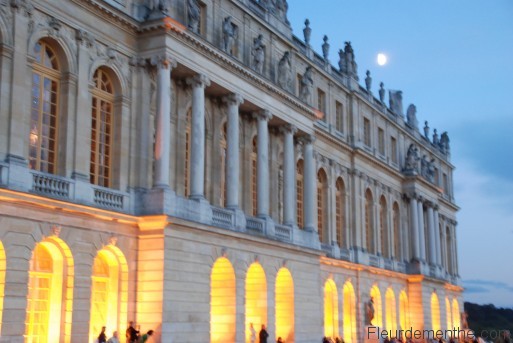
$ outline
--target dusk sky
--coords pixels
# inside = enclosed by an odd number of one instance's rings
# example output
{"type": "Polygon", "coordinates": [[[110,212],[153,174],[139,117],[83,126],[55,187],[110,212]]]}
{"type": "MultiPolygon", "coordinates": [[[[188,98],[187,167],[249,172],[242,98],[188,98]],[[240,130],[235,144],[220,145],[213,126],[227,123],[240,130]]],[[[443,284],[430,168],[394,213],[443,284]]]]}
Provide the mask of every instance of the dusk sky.
{"type": "Polygon", "coordinates": [[[414,102],[417,108],[417,117],[422,125],[427,119],[432,130],[437,127],[439,133],[448,130],[451,143],[451,162],[455,165],[454,188],[456,202],[461,208],[457,215],[458,223],[457,233],[460,275],[465,288],[464,299],[473,302],[513,308],[513,0],[472,0],[458,1],[436,0],[425,1],[387,0],[344,1],[340,0],[290,0],[288,15],[295,35],[303,40],[304,19],[309,18],[312,30],[311,45],[320,54],[323,34],[328,35],[331,47],[329,58],[333,66],[338,64],[338,50],[343,47],[345,41],[351,41],[354,49],[361,85],[368,68],[373,79],[372,89],[376,97],[380,81],[385,83],[385,88],[403,90],[403,108],[414,102]],[[379,67],[375,59],[380,51],[388,56],[388,64],[379,67]]]}

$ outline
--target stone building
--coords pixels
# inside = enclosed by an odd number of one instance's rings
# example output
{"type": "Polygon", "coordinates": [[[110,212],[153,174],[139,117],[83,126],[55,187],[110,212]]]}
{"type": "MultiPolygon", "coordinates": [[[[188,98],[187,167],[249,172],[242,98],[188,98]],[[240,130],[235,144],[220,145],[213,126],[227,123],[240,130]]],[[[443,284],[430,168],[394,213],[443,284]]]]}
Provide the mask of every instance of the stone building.
{"type": "Polygon", "coordinates": [[[302,40],[293,35],[287,18],[287,0],[0,0],[0,333],[2,342],[91,342],[104,326],[123,337],[128,322],[133,320],[141,331],[155,330],[154,342],[250,342],[250,322],[258,332],[262,324],[267,324],[270,342],[282,337],[287,342],[319,342],[323,336],[340,336],[348,343],[362,342],[367,322],[389,330],[454,328],[460,326],[461,295],[456,246],[456,215],[448,134],[419,133],[414,106],[403,116],[401,91],[390,91],[390,107],[384,103],[385,89],[380,89],[379,100],[372,95],[370,75],[360,87],[355,54],[349,42],[338,54],[337,68],[328,60],[329,44],[326,36],[322,57],[311,49],[308,22],[302,40]],[[371,297],[375,313],[368,314],[371,297]]]}

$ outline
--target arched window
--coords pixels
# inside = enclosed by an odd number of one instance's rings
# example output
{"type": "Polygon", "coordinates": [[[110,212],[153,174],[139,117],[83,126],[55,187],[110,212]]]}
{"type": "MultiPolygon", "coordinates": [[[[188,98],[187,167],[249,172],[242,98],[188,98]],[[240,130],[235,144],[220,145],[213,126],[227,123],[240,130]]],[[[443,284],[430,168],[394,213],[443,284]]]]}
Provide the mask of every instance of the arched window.
{"type": "Polygon", "coordinates": [[[375,285],[371,288],[370,292],[370,296],[373,301],[374,305],[374,318],[371,323],[372,325],[381,327],[383,322],[382,317],[382,303],[381,294],[379,288],[375,285]]]}
{"type": "Polygon", "coordinates": [[[250,326],[252,323],[254,330],[259,331],[262,324],[267,325],[267,285],[265,273],[261,265],[257,261],[249,267],[246,278],[245,287],[246,294],[245,299],[245,322],[246,342],[250,342],[251,333],[250,326]]]}
{"type": "Polygon", "coordinates": [[[318,223],[318,227],[319,241],[322,243],[329,243],[329,236],[327,220],[328,213],[327,200],[327,176],[324,170],[320,169],[317,176],[317,205],[318,223]]]}
{"type": "Polygon", "coordinates": [[[336,184],[336,236],[337,242],[339,247],[343,247],[343,243],[345,228],[345,187],[342,178],[338,178],[336,184]]]}
{"type": "Polygon", "coordinates": [[[127,273],[128,269],[125,257],[117,247],[110,245],[99,251],[94,260],[92,274],[91,303],[90,334],[90,341],[94,340],[101,330],[102,326],[106,326],[110,331],[121,331],[126,322],[127,273]]]}
{"type": "Polygon", "coordinates": [[[447,329],[452,330],[453,328],[452,314],[451,307],[451,303],[448,297],[445,298],[446,311],[446,315],[447,329]]]}
{"type": "Polygon", "coordinates": [[[451,275],[453,274],[452,261],[452,256],[451,258],[452,252],[452,243],[451,232],[449,226],[447,226],[446,229],[446,269],[451,275]]]}
{"type": "Polygon", "coordinates": [[[252,202],[253,216],[257,216],[257,160],[257,137],[255,136],[252,141],[251,164],[251,188],[252,202]]]}
{"type": "Polygon", "coordinates": [[[294,342],[294,318],[295,314],[294,297],[294,284],[292,276],[290,272],[287,268],[283,267],[278,271],[276,278],[275,303],[276,337],[281,337],[286,342],[294,342]]]}
{"type": "Polygon", "coordinates": [[[235,274],[232,265],[228,259],[224,257],[219,257],[213,265],[211,276],[210,321],[210,331],[211,343],[234,343],[236,338],[236,289],[235,274]]]}
{"type": "Polygon", "coordinates": [[[104,69],[100,68],[95,71],[93,79],[94,84],[94,88],[92,92],[92,105],[91,146],[90,171],[90,183],[105,187],[110,187],[112,182],[112,159],[113,123],[114,101],[114,88],[111,77],[104,69]]]}
{"type": "Polygon", "coordinates": [[[223,126],[222,125],[220,144],[220,155],[221,153],[220,159],[221,163],[220,170],[221,174],[220,191],[220,206],[226,206],[226,167],[227,145],[227,126],[225,122],[223,126]]]}
{"type": "Polygon", "coordinates": [[[184,183],[184,196],[187,197],[190,195],[190,180],[189,175],[190,171],[191,153],[191,129],[192,115],[192,111],[193,110],[189,109],[186,116],[185,144],[185,160],[184,183]]]}
{"type": "Polygon", "coordinates": [[[440,322],[440,310],[439,301],[437,296],[436,293],[432,293],[431,300],[431,318],[432,320],[431,325],[431,329],[435,331],[435,332],[441,329],[440,322]]]}
{"type": "Polygon", "coordinates": [[[380,199],[380,230],[381,248],[381,252],[383,257],[389,258],[390,256],[388,244],[388,216],[386,199],[383,195],[380,199]]]}
{"type": "Polygon", "coordinates": [[[388,288],[386,292],[386,326],[387,330],[392,331],[393,335],[397,330],[397,317],[396,304],[396,300],[394,292],[392,288],[388,288]]]}
{"type": "Polygon", "coordinates": [[[302,228],[304,224],[303,221],[303,187],[304,169],[303,160],[299,160],[296,165],[296,191],[297,203],[296,201],[297,206],[296,210],[297,214],[297,224],[299,228],[302,228]]]}
{"type": "Polygon", "coordinates": [[[393,236],[394,248],[394,256],[397,260],[402,261],[403,259],[401,247],[401,243],[402,237],[401,238],[400,219],[400,215],[399,206],[397,202],[395,202],[393,206],[393,232],[394,232],[393,236]]]}
{"type": "Polygon", "coordinates": [[[35,61],[33,65],[32,78],[31,105],[31,112],[29,142],[29,168],[52,174],[57,172],[57,139],[59,112],[59,100],[61,71],[56,53],[54,49],[44,41],[39,41],[34,47],[35,61]]]}
{"type": "Polygon", "coordinates": [[[373,219],[373,200],[371,191],[368,188],[365,194],[365,224],[366,244],[366,248],[369,253],[375,254],[374,242],[373,225],[374,220],[373,219]]]}
{"type": "Polygon", "coordinates": [[[343,336],[345,343],[352,343],[357,341],[356,320],[356,301],[354,289],[350,282],[346,282],[343,287],[343,336]]]}
{"type": "Polygon", "coordinates": [[[326,337],[330,337],[333,339],[338,336],[338,293],[337,288],[335,283],[332,279],[328,279],[325,284],[324,289],[324,332],[326,337]]]}
{"type": "Polygon", "coordinates": [[[2,243],[0,240],[0,337],[2,332],[3,311],[4,291],[5,285],[6,263],[6,257],[4,248],[2,243]]]}
{"type": "Polygon", "coordinates": [[[457,330],[461,329],[460,316],[459,304],[457,300],[458,299],[453,299],[452,304],[452,309],[453,327],[456,328],[457,330]]]}
{"type": "Polygon", "coordinates": [[[408,298],[406,293],[403,289],[400,294],[399,305],[399,317],[400,329],[405,330],[407,330],[410,326],[410,316],[408,298]]]}

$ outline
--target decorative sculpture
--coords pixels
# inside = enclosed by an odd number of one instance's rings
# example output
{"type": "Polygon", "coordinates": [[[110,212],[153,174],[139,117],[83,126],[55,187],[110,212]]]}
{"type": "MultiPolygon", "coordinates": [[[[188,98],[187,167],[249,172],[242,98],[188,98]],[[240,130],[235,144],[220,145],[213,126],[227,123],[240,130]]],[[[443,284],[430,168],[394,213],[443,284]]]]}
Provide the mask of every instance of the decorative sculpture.
{"type": "Polygon", "coordinates": [[[406,114],[407,120],[407,125],[411,127],[411,128],[418,129],[418,121],[416,117],[416,107],[414,104],[410,104],[407,109],[407,116],[406,114]]]}
{"type": "Polygon", "coordinates": [[[346,43],[345,41],[345,46],[344,50],[346,65],[346,70],[348,75],[356,80],[358,80],[357,71],[357,65],[355,61],[354,51],[351,45],[351,42],[347,41],[346,43]]]}
{"type": "Polygon", "coordinates": [[[424,137],[429,140],[429,130],[428,121],[425,121],[424,132],[424,137]]]}
{"type": "Polygon", "coordinates": [[[380,84],[379,95],[379,96],[381,103],[385,104],[384,103],[385,97],[385,93],[384,84],[382,81],[380,84]]]}
{"type": "Polygon", "coordinates": [[[308,66],[305,71],[301,79],[300,96],[300,97],[304,102],[308,102],[310,98],[311,92],[312,86],[313,88],[312,67],[308,66]]]}
{"type": "Polygon", "coordinates": [[[281,19],[286,23],[289,24],[289,22],[287,18],[288,6],[287,0],[272,0],[273,3],[275,3],[275,7],[277,16],[281,19]]]}
{"type": "Polygon", "coordinates": [[[440,149],[442,153],[447,154],[450,152],[450,148],[449,144],[450,142],[449,137],[447,132],[443,132],[440,139],[440,149]]]}
{"type": "Polygon", "coordinates": [[[166,13],[168,12],[170,7],[169,0],[147,0],[147,6],[151,14],[151,12],[163,11],[161,12],[166,13]]]}
{"type": "Polygon", "coordinates": [[[427,180],[433,183],[434,182],[435,170],[435,159],[433,158],[431,158],[427,165],[426,175],[425,176],[427,180]]]}
{"type": "Polygon", "coordinates": [[[327,35],[324,35],[323,39],[323,43],[324,42],[322,46],[323,56],[326,62],[328,59],[330,44],[328,43],[328,39],[327,35]]]}
{"type": "Polygon", "coordinates": [[[439,139],[439,137],[437,133],[437,129],[435,127],[433,134],[432,143],[436,146],[438,147],[440,142],[439,139]]]}
{"type": "Polygon", "coordinates": [[[369,301],[366,304],[366,325],[373,325],[373,323],[372,322],[375,316],[375,309],[374,304],[372,296],[369,301]]]}
{"type": "Polygon", "coordinates": [[[304,23],[305,24],[305,28],[303,30],[305,44],[308,46],[310,45],[310,41],[311,33],[312,30],[309,25],[310,25],[310,23],[309,19],[306,19],[304,23]]]}
{"type": "Polygon", "coordinates": [[[257,72],[262,75],[265,59],[265,47],[263,44],[263,35],[259,33],[258,37],[255,38],[253,42],[252,52],[251,53],[253,58],[252,63],[252,68],[257,72]]]}
{"type": "Polygon", "coordinates": [[[229,16],[224,19],[222,27],[223,32],[223,50],[228,53],[232,55],[232,48],[238,33],[237,27],[232,24],[232,18],[233,17],[229,16]]]}
{"type": "Polygon", "coordinates": [[[187,0],[188,25],[188,27],[191,31],[195,33],[199,33],[199,26],[201,14],[200,4],[199,6],[198,0],[187,0]]]}
{"type": "Polygon", "coordinates": [[[339,60],[338,65],[339,63],[339,69],[341,73],[346,74],[347,74],[347,65],[346,61],[345,54],[344,50],[340,49],[339,52],[339,60]]]}
{"type": "Polygon", "coordinates": [[[287,52],[285,52],[278,65],[278,78],[277,80],[280,87],[286,90],[290,90],[292,79],[291,62],[290,58],[290,54],[287,50],[287,52]]]}
{"type": "Polygon", "coordinates": [[[418,149],[414,144],[410,144],[409,148],[408,149],[405,161],[405,165],[404,170],[407,172],[418,172],[418,162],[420,159],[418,151],[418,149]]]}
{"type": "Polygon", "coordinates": [[[368,93],[372,93],[371,92],[372,79],[370,75],[370,71],[368,69],[366,72],[365,85],[366,83],[366,89],[368,93]]]}
{"type": "Polygon", "coordinates": [[[423,155],[421,161],[421,166],[420,173],[423,177],[427,179],[427,171],[429,162],[426,155],[423,155]]]}
{"type": "Polygon", "coordinates": [[[389,106],[391,111],[397,115],[403,115],[402,96],[402,91],[398,90],[389,90],[389,106]]]}

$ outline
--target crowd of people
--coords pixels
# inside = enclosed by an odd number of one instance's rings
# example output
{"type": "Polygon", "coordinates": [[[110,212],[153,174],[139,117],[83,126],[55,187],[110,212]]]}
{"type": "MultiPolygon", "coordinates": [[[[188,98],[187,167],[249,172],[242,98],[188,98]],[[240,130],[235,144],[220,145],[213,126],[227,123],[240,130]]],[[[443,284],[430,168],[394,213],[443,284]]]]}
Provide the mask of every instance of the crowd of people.
{"type": "MultiPolygon", "coordinates": [[[[135,328],[133,322],[131,321],[128,328],[126,330],[126,343],[143,343],[147,342],[149,338],[153,335],[154,331],[152,330],[147,331],[147,333],[140,335],[140,331],[135,328]]],[[[106,328],[107,327],[103,326],[99,335],[95,341],[95,343],[121,343],[117,331],[114,331],[111,338],[107,339],[106,328]]]]}

